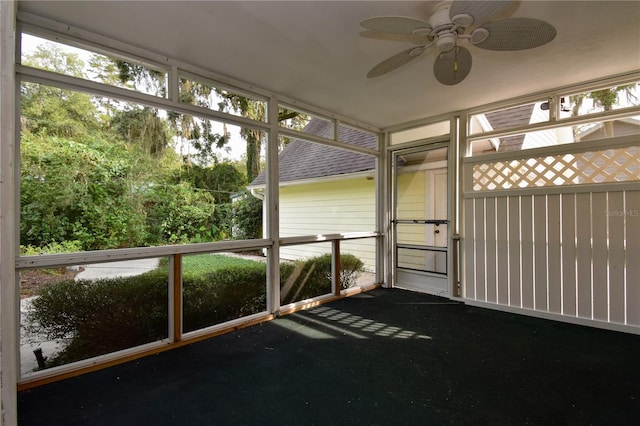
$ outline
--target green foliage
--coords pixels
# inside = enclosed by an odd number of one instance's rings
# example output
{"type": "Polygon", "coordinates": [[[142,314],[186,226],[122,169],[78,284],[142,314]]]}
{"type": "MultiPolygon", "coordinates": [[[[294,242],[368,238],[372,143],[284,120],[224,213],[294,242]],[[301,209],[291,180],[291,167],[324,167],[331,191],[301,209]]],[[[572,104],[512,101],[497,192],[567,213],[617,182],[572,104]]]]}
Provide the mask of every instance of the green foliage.
{"type": "MultiPolygon", "coordinates": [[[[215,158],[212,149],[227,144],[227,134],[219,135],[214,132],[213,122],[183,114],[168,112],[166,117],[155,109],[34,83],[21,84],[21,206],[20,243],[33,252],[47,252],[46,246],[74,241],[73,251],[210,241],[232,237],[234,227],[240,231],[238,238],[260,238],[261,214],[259,201],[249,199],[232,208],[230,196],[246,186],[246,176],[231,162],[217,162],[211,167],[186,163],[170,146],[177,141],[187,142],[199,151],[198,160],[207,161],[215,158]]],[[[46,44],[22,61],[27,65],[80,78],[87,78],[87,73],[106,84],[162,95],[165,87],[165,74],[147,68],[99,55],[92,55],[88,68],[77,54],[70,53],[53,44],[46,44]]],[[[220,97],[212,87],[184,80],[180,96],[192,98],[191,103],[206,106],[220,97]]],[[[238,109],[256,119],[264,116],[264,103],[236,96],[221,108],[238,109]]],[[[255,153],[259,158],[260,144],[258,140],[255,153]]]]}
{"type": "Polygon", "coordinates": [[[159,157],[169,146],[171,140],[172,134],[166,121],[157,115],[159,110],[147,107],[142,108],[132,108],[115,112],[110,122],[111,128],[116,133],[124,140],[130,143],[135,143],[144,151],[154,156],[159,157]]]}
{"type": "Polygon", "coordinates": [[[247,190],[239,193],[238,199],[232,205],[233,213],[233,239],[253,239],[262,238],[262,201],[254,197],[247,190]]]}
{"type": "Polygon", "coordinates": [[[23,132],[69,138],[86,138],[102,131],[101,124],[97,117],[97,111],[89,95],[73,91],[60,89],[36,83],[22,83],[21,88],[21,112],[23,117],[22,126],[23,132]]]}
{"type": "Polygon", "coordinates": [[[184,331],[188,332],[245,316],[266,311],[266,264],[255,262],[253,266],[240,266],[221,269],[197,276],[185,277],[183,285],[184,331]]]}
{"type": "Polygon", "coordinates": [[[153,186],[147,189],[146,206],[148,210],[148,222],[151,236],[156,238],[156,242],[187,243],[194,239],[212,241],[213,227],[214,198],[210,193],[205,191],[196,191],[187,183],[172,185],[161,185],[153,186]]]}
{"type": "MultiPolygon", "coordinates": [[[[182,257],[182,267],[183,277],[187,278],[200,276],[209,273],[223,269],[249,267],[255,266],[257,262],[249,259],[221,254],[203,254],[199,255],[190,255],[182,257]]],[[[168,273],[167,262],[161,262],[161,268],[164,273],[168,273]]]]}
{"type": "MultiPolygon", "coordinates": [[[[280,269],[281,275],[281,304],[290,303],[319,296],[331,292],[332,273],[331,268],[331,254],[327,254],[305,260],[301,260],[282,264],[280,269]]],[[[340,256],[340,270],[341,290],[355,286],[360,275],[364,270],[364,263],[354,255],[346,254],[340,256]]]]}
{"type": "MultiPolygon", "coordinates": [[[[62,351],[49,359],[47,367],[64,364],[163,339],[168,336],[168,271],[165,265],[155,270],[138,276],[90,281],[64,281],[47,285],[32,302],[32,308],[27,314],[28,332],[62,340],[66,345],[62,351]]],[[[266,309],[266,263],[217,255],[199,255],[183,257],[183,325],[185,333],[267,310],[266,309]]],[[[281,264],[281,274],[283,283],[299,268],[303,271],[293,279],[289,297],[285,303],[329,293],[331,283],[331,255],[323,255],[306,260],[281,264]]],[[[354,286],[363,266],[362,261],[351,255],[342,255],[341,260],[342,289],[354,286]]]]}
{"type": "Polygon", "coordinates": [[[211,166],[205,167],[193,164],[186,166],[180,170],[180,176],[176,179],[182,182],[189,182],[196,188],[210,191],[213,195],[218,203],[231,203],[231,195],[241,190],[247,183],[244,175],[230,162],[220,162],[211,166]]]}
{"type": "Polygon", "coordinates": [[[223,204],[216,204],[216,208],[214,212],[215,231],[213,235],[215,240],[225,240],[233,238],[233,205],[230,203],[225,203],[223,204]]]}
{"type": "Polygon", "coordinates": [[[139,198],[131,189],[127,177],[130,166],[124,158],[114,158],[97,146],[93,147],[67,139],[30,135],[24,135],[22,139],[21,160],[21,244],[43,247],[55,242],[76,241],[86,250],[140,245],[145,239],[144,216],[139,198]]]}
{"type": "Polygon", "coordinates": [[[167,315],[168,304],[167,276],[152,272],[131,278],[120,278],[91,281],[65,281],[44,287],[39,296],[33,300],[33,310],[27,314],[31,332],[44,332],[48,339],[61,339],[68,345],[51,361],[49,366],[59,365],[166,338],[168,330],[167,315]]]}
{"type": "Polygon", "coordinates": [[[118,78],[122,84],[130,84],[134,87],[141,88],[144,92],[153,94],[164,97],[166,95],[165,78],[165,73],[161,71],[151,69],[141,65],[135,64],[120,60],[115,59],[111,59],[117,69],[118,78]]]}
{"type": "MultiPolygon", "coordinates": [[[[24,118],[22,125],[23,131],[69,138],[82,138],[100,131],[101,124],[97,117],[97,110],[90,95],[73,91],[60,89],[36,83],[24,83],[20,85],[21,95],[21,112],[24,118]]],[[[34,53],[25,57],[22,63],[26,65],[76,77],[84,77],[84,63],[77,54],[63,51],[57,44],[47,43],[38,47],[34,53]]]]}
{"type": "Polygon", "coordinates": [[[28,256],[46,254],[57,254],[64,253],[77,252],[82,251],[82,244],[78,241],[64,241],[60,243],[56,242],[52,242],[43,247],[38,247],[30,245],[20,245],[20,254],[24,256],[28,256]]]}
{"type": "Polygon", "coordinates": [[[231,194],[235,193],[241,190],[246,183],[244,175],[230,162],[223,162],[207,167],[203,167],[198,165],[192,164],[183,168],[179,177],[175,181],[189,182],[197,189],[207,191],[216,199],[216,207],[214,213],[213,224],[210,235],[208,235],[208,242],[212,239],[219,240],[227,239],[232,236],[233,222],[233,214],[231,202],[231,194]]]}

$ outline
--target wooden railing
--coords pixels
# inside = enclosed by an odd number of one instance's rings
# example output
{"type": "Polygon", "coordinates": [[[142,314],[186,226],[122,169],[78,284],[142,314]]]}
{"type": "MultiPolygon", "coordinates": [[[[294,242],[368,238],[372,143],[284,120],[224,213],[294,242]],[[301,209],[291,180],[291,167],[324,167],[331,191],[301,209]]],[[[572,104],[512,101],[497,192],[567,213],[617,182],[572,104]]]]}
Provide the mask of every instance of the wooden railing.
{"type": "Polygon", "coordinates": [[[267,274],[266,290],[268,299],[276,302],[267,305],[266,311],[250,315],[187,333],[183,333],[182,275],[182,259],[184,255],[230,252],[256,251],[266,249],[269,254],[266,258],[267,264],[279,262],[279,256],[274,255],[274,241],[262,239],[141,248],[132,248],[85,252],[19,257],[15,263],[16,272],[32,269],[66,267],[89,264],[164,257],[169,258],[168,283],[168,338],[157,341],[61,366],[22,375],[17,386],[22,390],[107,367],[178,347],[262,322],[271,320],[281,315],[290,313],[375,287],[376,283],[347,291],[340,289],[340,241],[368,238],[378,238],[379,234],[371,232],[366,233],[336,234],[281,238],[277,245],[284,246],[330,242],[332,246],[332,288],[330,293],[311,299],[289,304],[282,308],[279,303],[279,297],[274,297],[273,293],[280,293],[279,273],[267,274]]]}

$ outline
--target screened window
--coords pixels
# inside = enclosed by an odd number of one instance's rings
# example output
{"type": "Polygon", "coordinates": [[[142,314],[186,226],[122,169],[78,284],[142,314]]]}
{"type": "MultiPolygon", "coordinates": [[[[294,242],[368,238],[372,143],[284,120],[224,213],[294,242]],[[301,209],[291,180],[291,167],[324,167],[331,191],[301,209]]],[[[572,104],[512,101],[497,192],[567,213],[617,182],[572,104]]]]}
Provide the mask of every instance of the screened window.
{"type": "Polygon", "coordinates": [[[45,70],[69,76],[88,80],[151,95],[166,98],[168,94],[167,87],[168,72],[164,69],[132,59],[103,54],[82,48],[45,39],[24,33],[21,34],[21,64],[27,66],[45,70]]]}

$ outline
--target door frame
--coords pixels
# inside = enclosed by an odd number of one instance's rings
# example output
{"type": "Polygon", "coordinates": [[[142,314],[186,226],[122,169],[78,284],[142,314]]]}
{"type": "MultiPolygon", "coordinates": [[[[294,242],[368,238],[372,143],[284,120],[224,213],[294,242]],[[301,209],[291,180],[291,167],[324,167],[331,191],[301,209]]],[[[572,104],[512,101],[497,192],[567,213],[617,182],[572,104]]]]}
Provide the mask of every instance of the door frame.
{"type": "MultiPolygon", "coordinates": [[[[397,186],[398,181],[397,172],[397,158],[402,155],[419,153],[447,147],[447,159],[442,161],[441,166],[433,169],[447,169],[447,195],[446,206],[448,226],[446,239],[447,243],[446,254],[447,261],[446,286],[446,291],[437,293],[441,296],[451,298],[458,297],[457,251],[454,245],[458,243],[453,224],[455,223],[455,197],[457,193],[455,189],[456,174],[452,167],[458,152],[454,148],[453,150],[451,140],[447,139],[404,148],[400,147],[389,150],[388,162],[389,178],[389,211],[387,224],[389,231],[389,248],[387,252],[390,256],[388,276],[389,280],[389,287],[396,287],[398,274],[397,265],[397,232],[396,228],[398,195],[397,186]]],[[[427,272],[416,272],[416,275],[433,276],[438,275],[427,272]]],[[[426,192],[429,188],[425,188],[425,198],[426,192]]]]}

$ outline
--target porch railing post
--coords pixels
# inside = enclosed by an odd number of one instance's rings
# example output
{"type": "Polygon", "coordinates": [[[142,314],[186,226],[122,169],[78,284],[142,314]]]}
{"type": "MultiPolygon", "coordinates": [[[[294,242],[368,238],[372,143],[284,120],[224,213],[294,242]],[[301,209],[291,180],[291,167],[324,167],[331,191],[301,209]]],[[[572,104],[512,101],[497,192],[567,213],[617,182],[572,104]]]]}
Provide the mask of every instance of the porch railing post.
{"type": "Polygon", "coordinates": [[[182,324],[183,316],[183,307],[182,290],[183,286],[182,277],[182,254],[173,254],[173,272],[172,299],[173,325],[172,333],[174,342],[178,342],[182,340],[182,332],[183,328],[182,324]]]}
{"type": "Polygon", "coordinates": [[[342,287],[341,279],[340,244],[340,240],[333,240],[332,245],[332,287],[334,295],[339,296],[341,292],[341,285],[342,287]]]}

